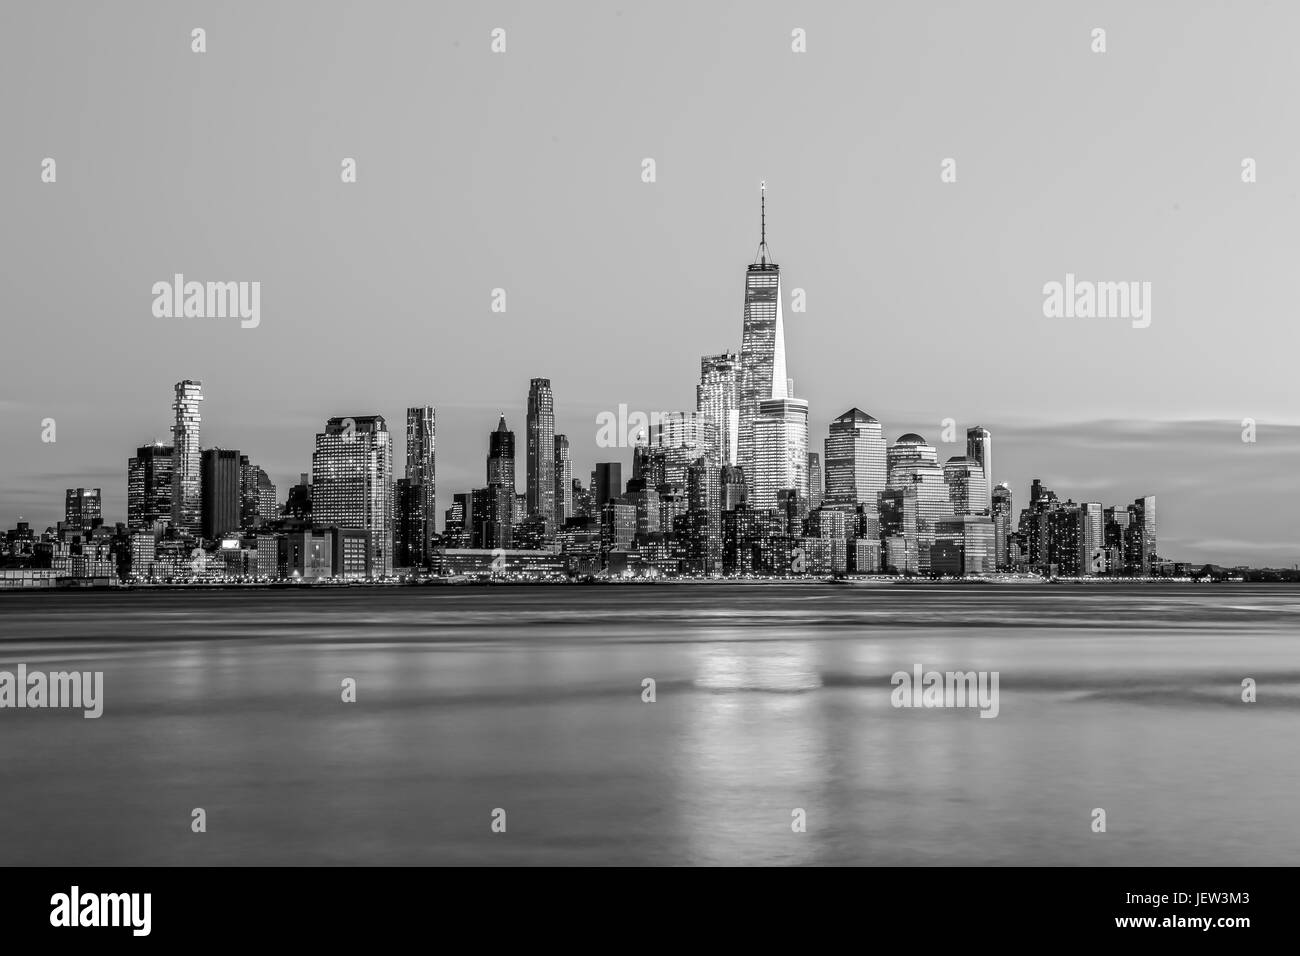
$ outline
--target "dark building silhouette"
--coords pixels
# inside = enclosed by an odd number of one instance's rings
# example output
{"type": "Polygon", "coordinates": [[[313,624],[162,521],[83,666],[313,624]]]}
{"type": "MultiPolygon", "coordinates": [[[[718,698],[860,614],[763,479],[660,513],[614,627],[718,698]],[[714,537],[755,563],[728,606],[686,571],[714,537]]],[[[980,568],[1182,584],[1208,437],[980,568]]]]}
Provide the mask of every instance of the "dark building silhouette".
{"type": "Polygon", "coordinates": [[[237,450],[211,448],[202,451],[200,468],[201,534],[204,539],[212,540],[240,530],[240,456],[237,450]]]}

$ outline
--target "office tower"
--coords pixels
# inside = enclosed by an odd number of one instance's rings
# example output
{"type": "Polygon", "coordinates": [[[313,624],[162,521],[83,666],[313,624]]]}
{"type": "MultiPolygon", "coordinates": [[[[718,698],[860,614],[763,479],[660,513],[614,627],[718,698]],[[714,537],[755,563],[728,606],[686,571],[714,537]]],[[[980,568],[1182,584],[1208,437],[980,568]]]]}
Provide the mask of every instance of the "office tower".
{"type": "Polygon", "coordinates": [[[922,436],[914,433],[908,433],[899,437],[896,442],[888,447],[886,456],[887,468],[887,485],[895,485],[901,480],[905,480],[919,467],[927,465],[937,467],[941,476],[943,470],[938,467],[937,453],[934,446],[928,444],[922,436]]]}
{"type": "Polygon", "coordinates": [[[842,414],[830,424],[828,436],[824,441],[825,459],[825,502],[836,505],[863,505],[875,510],[878,496],[887,485],[887,454],[880,423],[872,416],[855,407],[842,414]]]}
{"type": "Polygon", "coordinates": [[[641,470],[650,473],[646,476],[654,484],[685,484],[687,467],[701,456],[707,456],[707,420],[698,412],[674,412],[663,415],[652,425],[647,446],[641,453],[641,470]]]}
{"type": "Polygon", "coordinates": [[[1125,561],[1129,574],[1147,576],[1151,574],[1153,565],[1158,562],[1157,547],[1157,526],[1155,502],[1155,496],[1145,496],[1134,500],[1133,504],[1128,506],[1129,524],[1125,534],[1126,553],[1125,561]]]}
{"type": "Polygon", "coordinates": [[[276,500],[276,490],[265,471],[260,467],[250,462],[248,456],[240,455],[239,460],[240,502],[240,529],[246,532],[252,531],[269,522],[275,520],[276,500]]]}
{"type": "Polygon", "coordinates": [[[1080,504],[1081,542],[1081,559],[1080,574],[1093,575],[1105,573],[1107,569],[1107,562],[1105,550],[1105,527],[1103,505],[1098,502],[1085,502],[1080,504]]]}
{"type": "Polygon", "coordinates": [[[1013,496],[1008,484],[1002,482],[993,491],[991,497],[991,506],[994,530],[995,566],[997,570],[1011,570],[1010,549],[1010,540],[1013,509],[1013,496]]]}
{"type": "Polygon", "coordinates": [[[686,476],[688,510],[696,516],[689,523],[688,562],[693,573],[709,573],[720,569],[722,545],[721,532],[721,505],[720,470],[707,455],[702,455],[688,466],[686,476]]]}
{"type": "Polygon", "coordinates": [[[931,572],[935,574],[961,576],[989,573],[995,569],[995,547],[992,517],[986,515],[966,513],[940,519],[936,522],[934,542],[931,547],[931,572]]]}
{"type": "Polygon", "coordinates": [[[848,515],[843,511],[831,509],[811,510],[809,518],[809,534],[815,537],[829,542],[830,552],[830,572],[835,575],[842,575],[848,572],[848,515]]]}
{"type": "Polygon", "coordinates": [[[569,442],[566,435],[557,434],[554,439],[554,477],[557,526],[561,526],[574,515],[573,482],[572,465],[569,442]]]}
{"type": "Polygon", "coordinates": [[[1109,573],[1116,575],[1128,572],[1126,566],[1128,531],[1131,521],[1131,514],[1127,509],[1116,507],[1106,507],[1103,511],[1104,533],[1104,542],[1109,573]]]}
{"type": "Polygon", "coordinates": [[[472,493],[455,493],[453,497],[453,506],[446,511],[445,518],[448,528],[459,530],[467,529],[472,510],[471,501],[472,493]]]}
{"type": "Polygon", "coordinates": [[[495,430],[489,434],[489,451],[487,459],[487,485],[502,485],[513,495],[516,489],[515,476],[515,437],[513,432],[507,429],[503,413],[495,430]]]}
{"type": "Polygon", "coordinates": [[[628,482],[629,487],[622,499],[636,508],[636,542],[638,546],[649,540],[651,535],[658,535],[661,531],[660,497],[657,490],[646,486],[644,481],[634,479],[628,482]]]}
{"type": "MultiPolygon", "coordinates": [[[[634,448],[633,463],[633,478],[644,480],[649,487],[657,487],[670,483],[668,476],[669,455],[667,450],[647,445],[634,448]]],[[[684,452],[674,455],[675,471],[680,472],[684,452]]],[[[680,474],[678,480],[671,483],[680,484],[680,474]]]]}
{"type": "Polygon", "coordinates": [[[151,529],[159,522],[170,522],[172,518],[172,495],[173,447],[160,442],[138,447],[135,457],[128,460],[128,530],[132,532],[151,529]]]}
{"type": "Polygon", "coordinates": [[[212,448],[201,451],[201,535],[209,541],[240,531],[240,456],[238,451],[212,448]]]}
{"type": "Polygon", "coordinates": [[[824,492],[823,477],[820,456],[815,452],[809,452],[807,456],[808,462],[807,466],[808,476],[808,496],[810,509],[815,510],[821,507],[824,499],[824,492]]]}
{"type": "Polygon", "coordinates": [[[627,502],[623,497],[615,497],[605,502],[601,507],[601,552],[607,555],[610,551],[626,552],[633,548],[637,527],[637,510],[634,504],[627,502]]]}
{"type": "MultiPolygon", "coordinates": [[[[769,260],[765,226],[765,183],[761,199],[761,230],[757,261],[747,267],[737,404],[738,414],[737,460],[750,484],[751,500],[759,500],[753,493],[759,478],[755,424],[762,414],[761,402],[788,397],[779,265],[769,260]]],[[[806,472],[806,459],[800,470],[806,472]]],[[[755,507],[772,507],[755,503],[755,507]]]]}
{"type": "Polygon", "coordinates": [[[390,576],[393,566],[392,527],[393,523],[393,456],[391,435],[382,415],[328,419],[324,432],[316,434],[316,445],[312,461],[312,519],[317,526],[333,525],[343,529],[356,529],[369,533],[370,572],[376,576],[390,576]]]}
{"type": "Polygon", "coordinates": [[[100,489],[75,488],[65,490],[65,529],[75,533],[88,533],[102,524],[102,501],[100,489]]]}
{"type": "Polygon", "coordinates": [[[471,493],[471,503],[468,520],[471,531],[470,547],[475,549],[504,547],[498,540],[499,523],[493,522],[493,516],[496,510],[495,499],[502,486],[498,485],[491,485],[485,488],[474,489],[471,493]]]}
{"type": "Polygon", "coordinates": [[[792,488],[806,501],[808,493],[808,403],[802,399],[782,397],[759,402],[757,416],[752,422],[752,455],[754,474],[750,478],[748,469],[742,466],[748,479],[750,507],[760,510],[776,507],[778,491],[792,488]]]}
{"type": "Polygon", "coordinates": [[[1029,507],[1021,512],[1018,532],[1021,536],[1025,547],[1024,560],[1030,569],[1043,573],[1050,571],[1050,515],[1061,506],[1056,494],[1045,486],[1040,479],[1034,478],[1031,485],[1029,507]]]}
{"type": "Polygon", "coordinates": [[[988,493],[983,467],[976,462],[965,456],[954,456],[943,465],[943,473],[955,515],[985,513],[992,502],[988,493]]]}
{"type": "Polygon", "coordinates": [[[418,486],[420,490],[407,493],[419,499],[409,506],[415,510],[407,517],[420,523],[417,536],[407,544],[414,550],[410,556],[413,560],[411,566],[427,564],[431,558],[436,530],[436,408],[427,405],[406,408],[406,454],[405,477],[412,486],[418,486]]]}
{"type": "Polygon", "coordinates": [[[583,487],[579,478],[573,478],[573,493],[574,509],[573,516],[591,520],[598,516],[595,500],[595,487],[583,487]]]}
{"type": "Polygon", "coordinates": [[[473,497],[472,493],[457,493],[452,496],[453,505],[445,511],[445,520],[443,541],[446,548],[457,549],[472,547],[473,525],[472,521],[473,507],[473,497]]]}
{"type": "Polygon", "coordinates": [[[172,503],[172,526],[182,535],[197,536],[201,530],[200,422],[199,404],[203,399],[201,381],[185,380],[175,384],[173,438],[172,503]]]}
{"type": "Polygon", "coordinates": [[[526,512],[541,518],[551,530],[556,526],[554,399],[549,378],[535,378],[531,380],[527,401],[526,437],[526,512]]]}
{"type": "Polygon", "coordinates": [[[312,491],[310,481],[310,476],[306,473],[300,473],[300,480],[298,484],[290,487],[283,513],[285,518],[302,521],[310,519],[312,514],[312,491]]]}
{"type": "Polygon", "coordinates": [[[1046,513],[1048,532],[1047,559],[1048,574],[1075,578],[1081,574],[1085,561],[1082,545],[1083,541],[1080,506],[1070,499],[1046,513]]]}
{"type": "Polygon", "coordinates": [[[720,472],[720,508],[722,512],[731,511],[746,504],[746,484],[742,470],[737,465],[724,465],[720,472]]]}
{"type": "Polygon", "coordinates": [[[738,411],[738,389],[740,373],[739,355],[735,352],[726,352],[718,354],[703,356],[701,360],[701,380],[697,387],[697,411],[706,422],[705,451],[715,465],[735,464],[737,451],[738,411]]]}
{"type": "Polygon", "coordinates": [[[522,518],[522,509],[517,507],[517,496],[506,485],[493,483],[482,489],[477,489],[472,493],[473,547],[478,548],[506,549],[513,546],[514,527],[522,518]]]}
{"type": "Polygon", "coordinates": [[[805,525],[809,515],[808,501],[806,496],[793,488],[784,488],[777,491],[776,510],[782,516],[787,534],[794,536],[803,536],[805,529],[805,525]]]}
{"type": "Polygon", "coordinates": [[[607,502],[621,495],[623,491],[620,462],[601,462],[596,464],[592,479],[594,494],[593,505],[597,515],[607,502]]]}
{"type": "Polygon", "coordinates": [[[914,502],[905,503],[909,519],[902,532],[909,561],[914,558],[917,570],[923,573],[930,571],[930,552],[938,519],[954,515],[952,503],[942,467],[938,466],[936,449],[916,433],[906,433],[887,449],[888,486],[886,490],[903,488],[914,494],[914,502]]]}
{"type": "Polygon", "coordinates": [[[991,449],[991,435],[988,429],[981,426],[975,426],[967,429],[967,448],[966,457],[981,469],[984,481],[984,491],[980,501],[971,503],[970,512],[991,512],[991,495],[993,484],[991,449]]]}
{"type": "Polygon", "coordinates": [[[401,568],[418,568],[426,565],[425,529],[428,523],[425,512],[424,486],[409,478],[397,480],[395,491],[393,536],[394,566],[401,568]]]}

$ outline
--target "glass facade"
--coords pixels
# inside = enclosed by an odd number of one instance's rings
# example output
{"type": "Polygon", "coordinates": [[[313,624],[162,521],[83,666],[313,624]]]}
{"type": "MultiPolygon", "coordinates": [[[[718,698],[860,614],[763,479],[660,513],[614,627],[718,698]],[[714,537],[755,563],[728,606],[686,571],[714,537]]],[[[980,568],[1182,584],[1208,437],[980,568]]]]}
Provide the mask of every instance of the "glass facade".
{"type": "Polygon", "coordinates": [[[327,422],[324,432],[317,434],[312,463],[312,513],[315,524],[368,531],[371,551],[370,570],[376,576],[391,575],[393,564],[392,529],[393,523],[393,459],[391,435],[382,416],[361,416],[353,418],[332,418],[327,422]]]}
{"type": "Polygon", "coordinates": [[[806,501],[808,493],[808,402],[794,398],[774,398],[759,403],[759,416],[754,420],[753,439],[754,474],[749,482],[749,506],[758,510],[776,508],[778,491],[793,489],[806,501]]]}
{"type": "Polygon", "coordinates": [[[406,409],[406,454],[405,477],[419,491],[409,492],[420,500],[413,505],[421,523],[411,544],[416,564],[426,564],[432,558],[433,542],[436,531],[436,409],[432,406],[415,406],[406,409]]]}
{"type": "Polygon", "coordinates": [[[1013,510],[1013,497],[1009,486],[1003,482],[993,490],[991,501],[994,529],[995,561],[997,570],[1011,570],[1012,563],[1009,549],[1013,510]]]}
{"type": "Polygon", "coordinates": [[[174,450],[172,446],[158,442],[153,444],[139,447],[135,457],[128,460],[128,530],[133,532],[152,528],[157,522],[170,522],[172,518],[172,475],[174,450]]]}
{"type": "Polygon", "coordinates": [[[573,478],[569,442],[566,435],[559,434],[554,437],[554,475],[557,527],[562,526],[569,518],[574,517],[573,478]]]}
{"type": "MultiPolygon", "coordinates": [[[[765,235],[765,192],[763,193],[762,232],[757,261],[747,266],[737,407],[738,415],[737,459],[753,489],[758,478],[755,424],[761,415],[760,402],[788,397],[780,273],[779,266],[770,260],[765,235]]],[[[805,461],[800,470],[807,470],[805,461]]]]}
{"type": "Polygon", "coordinates": [[[990,431],[980,425],[967,429],[967,449],[966,456],[980,471],[983,478],[983,492],[978,500],[972,500],[969,511],[973,513],[983,512],[991,513],[991,495],[993,484],[991,436],[990,431]]]}
{"type": "Polygon", "coordinates": [[[715,465],[735,464],[737,457],[738,405],[740,369],[739,355],[735,351],[701,357],[701,380],[697,388],[697,411],[705,421],[705,452],[715,465]]]}
{"type": "Polygon", "coordinates": [[[828,436],[825,440],[825,501],[837,505],[864,505],[875,511],[879,493],[886,488],[887,468],[886,444],[882,436],[880,422],[856,407],[839,416],[830,424],[828,436]]]}
{"type": "Polygon", "coordinates": [[[944,465],[944,479],[948,487],[954,515],[987,513],[991,503],[982,466],[968,457],[958,456],[949,459],[944,465]]]}
{"type": "Polygon", "coordinates": [[[181,535],[200,536],[202,519],[201,503],[201,461],[199,404],[203,399],[201,381],[184,380],[175,385],[173,437],[172,503],[172,525],[181,535]]]}
{"type": "Polygon", "coordinates": [[[556,522],[554,399],[549,379],[535,377],[531,381],[527,400],[526,437],[526,509],[529,515],[540,517],[549,529],[554,530],[556,522]]]}

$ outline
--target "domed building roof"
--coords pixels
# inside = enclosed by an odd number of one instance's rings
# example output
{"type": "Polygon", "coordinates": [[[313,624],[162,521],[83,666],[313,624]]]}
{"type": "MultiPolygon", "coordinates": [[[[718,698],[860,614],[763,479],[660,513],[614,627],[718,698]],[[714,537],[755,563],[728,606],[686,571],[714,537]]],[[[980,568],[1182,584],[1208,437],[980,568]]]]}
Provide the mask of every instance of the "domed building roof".
{"type": "Polygon", "coordinates": [[[896,444],[926,444],[926,440],[921,436],[915,433],[906,433],[897,439],[896,444]]]}

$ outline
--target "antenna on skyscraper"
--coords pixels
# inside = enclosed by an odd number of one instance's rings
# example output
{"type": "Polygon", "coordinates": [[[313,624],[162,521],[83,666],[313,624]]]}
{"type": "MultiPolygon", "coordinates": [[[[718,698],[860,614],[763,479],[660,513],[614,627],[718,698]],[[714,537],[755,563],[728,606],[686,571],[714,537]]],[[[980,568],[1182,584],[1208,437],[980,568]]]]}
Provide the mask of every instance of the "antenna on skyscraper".
{"type": "Polygon", "coordinates": [[[768,250],[766,243],[765,214],[765,198],[766,184],[765,180],[760,182],[761,198],[761,235],[759,252],[761,265],[766,265],[768,250]]]}

